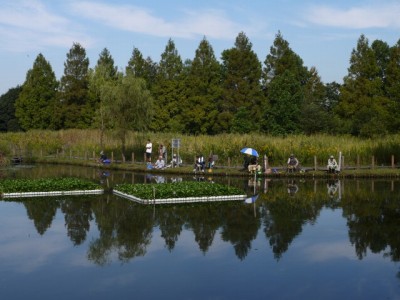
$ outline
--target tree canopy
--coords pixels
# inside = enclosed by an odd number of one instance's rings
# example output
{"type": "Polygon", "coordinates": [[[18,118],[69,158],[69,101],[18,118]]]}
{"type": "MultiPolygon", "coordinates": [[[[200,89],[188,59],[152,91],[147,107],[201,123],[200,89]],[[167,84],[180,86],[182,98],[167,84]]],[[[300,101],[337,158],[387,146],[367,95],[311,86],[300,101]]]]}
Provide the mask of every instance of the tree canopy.
{"type": "Polygon", "coordinates": [[[262,132],[275,135],[327,133],[338,133],[366,137],[372,137],[378,134],[397,133],[400,127],[400,39],[393,47],[380,40],[371,42],[362,34],[350,56],[348,72],[341,84],[334,82],[323,83],[315,66],[306,67],[279,30],[262,64],[253,49],[253,45],[243,31],[238,34],[232,48],[222,51],[220,59],[216,57],[212,46],[205,37],[200,41],[193,58],[183,61],[173,40],[169,38],[158,63],[145,56],[135,46],[123,72],[118,70],[108,49],[103,49],[94,68],[89,68],[89,60],[86,56],[86,49],[75,42],[67,54],[62,77],[58,82],[50,64],[42,54],[38,55],[22,86],[8,92],[0,98],[0,130],[86,128],[119,128],[125,130],[141,130],[145,128],[153,131],[192,134],[205,134],[262,132]],[[136,111],[146,108],[146,127],[137,119],[133,122],[125,115],[128,110],[137,117],[136,111]],[[134,98],[139,99],[144,96],[149,106],[137,107],[134,98]],[[115,119],[106,117],[109,111],[113,111],[115,119]],[[111,99],[118,105],[110,106],[111,99]]]}

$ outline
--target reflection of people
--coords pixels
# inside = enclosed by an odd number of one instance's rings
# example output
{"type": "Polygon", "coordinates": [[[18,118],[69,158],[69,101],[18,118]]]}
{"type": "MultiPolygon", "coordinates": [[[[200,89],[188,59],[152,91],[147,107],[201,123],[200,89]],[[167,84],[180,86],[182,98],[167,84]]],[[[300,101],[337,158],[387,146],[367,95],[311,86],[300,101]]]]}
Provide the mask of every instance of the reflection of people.
{"type": "Polygon", "coordinates": [[[289,195],[293,196],[293,195],[297,193],[299,188],[298,187],[295,181],[293,180],[291,181],[289,181],[288,184],[287,188],[289,195]]]}
{"type": "Polygon", "coordinates": [[[298,159],[293,155],[295,154],[291,154],[289,158],[288,159],[287,164],[287,168],[288,172],[293,172],[297,171],[297,170],[299,163],[298,159]]]}
{"type": "Polygon", "coordinates": [[[337,192],[338,190],[339,182],[337,181],[333,181],[335,182],[328,182],[327,185],[327,192],[330,198],[333,198],[337,192]]]}
{"type": "Polygon", "coordinates": [[[328,173],[334,173],[338,171],[338,165],[335,159],[334,160],[334,156],[331,155],[329,159],[328,158],[328,162],[327,169],[328,173]]]}
{"type": "Polygon", "coordinates": [[[165,183],[165,177],[163,176],[155,176],[154,178],[156,183],[165,183]]]}
{"type": "Polygon", "coordinates": [[[157,169],[161,169],[165,167],[165,162],[162,156],[159,156],[157,160],[154,165],[154,168],[157,169]]]}
{"type": "Polygon", "coordinates": [[[152,144],[149,138],[146,145],[146,158],[147,162],[151,162],[152,148],[152,144]]]}

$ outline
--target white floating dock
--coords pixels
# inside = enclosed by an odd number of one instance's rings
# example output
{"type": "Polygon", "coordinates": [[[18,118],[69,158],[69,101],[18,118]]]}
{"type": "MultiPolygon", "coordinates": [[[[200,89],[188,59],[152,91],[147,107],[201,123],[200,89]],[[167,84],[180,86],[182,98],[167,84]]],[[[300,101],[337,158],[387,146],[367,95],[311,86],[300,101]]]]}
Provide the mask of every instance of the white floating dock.
{"type": "Polygon", "coordinates": [[[209,202],[233,201],[243,201],[248,197],[245,195],[234,195],[218,196],[196,197],[173,198],[157,199],[143,199],[121,192],[117,190],[113,190],[113,193],[117,195],[136,202],[143,204],[167,204],[186,203],[209,202]]]}
{"type": "Polygon", "coordinates": [[[12,198],[19,198],[36,197],[51,196],[72,195],[86,195],[103,194],[105,190],[74,190],[72,191],[61,191],[41,192],[28,192],[8,193],[3,193],[3,199],[12,198]]]}

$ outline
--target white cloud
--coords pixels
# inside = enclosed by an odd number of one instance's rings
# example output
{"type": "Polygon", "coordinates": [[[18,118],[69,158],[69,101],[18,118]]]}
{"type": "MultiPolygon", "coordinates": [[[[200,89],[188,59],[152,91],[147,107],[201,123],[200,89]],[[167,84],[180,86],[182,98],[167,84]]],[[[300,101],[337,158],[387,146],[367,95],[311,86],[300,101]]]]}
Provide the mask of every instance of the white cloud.
{"type": "Polygon", "coordinates": [[[66,18],[51,12],[39,1],[33,0],[23,0],[21,1],[6,1],[0,4],[0,38],[2,42],[1,48],[11,51],[22,51],[41,50],[48,46],[71,47],[73,42],[79,42],[85,46],[91,45],[92,40],[83,34],[79,32],[72,22],[66,18]]]}
{"type": "Polygon", "coordinates": [[[343,258],[351,260],[355,260],[357,259],[354,248],[349,245],[347,241],[345,242],[339,242],[323,243],[312,245],[314,246],[306,247],[304,250],[308,257],[310,261],[320,262],[322,261],[326,261],[334,259],[343,258]]]}
{"type": "Polygon", "coordinates": [[[378,6],[374,6],[354,7],[346,10],[342,10],[326,6],[316,6],[309,9],[306,18],[309,22],[320,25],[345,28],[356,29],[377,28],[400,27],[400,3],[395,3],[391,4],[382,4],[378,6]]]}
{"type": "Polygon", "coordinates": [[[74,2],[72,5],[73,11],[83,17],[91,19],[121,30],[146,34],[162,37],[173,37],[192,38],[200,36],[206,36],[212,38],[232,39],[241,30],[239,25],[230,20],[223,11],[210,9],[201,11],[183,10],[181,17],[176,17],[174,22],[156,16],[149,11],[143,8],[130,5],[122,5],[118,6],[91,2],[74,2]]]}

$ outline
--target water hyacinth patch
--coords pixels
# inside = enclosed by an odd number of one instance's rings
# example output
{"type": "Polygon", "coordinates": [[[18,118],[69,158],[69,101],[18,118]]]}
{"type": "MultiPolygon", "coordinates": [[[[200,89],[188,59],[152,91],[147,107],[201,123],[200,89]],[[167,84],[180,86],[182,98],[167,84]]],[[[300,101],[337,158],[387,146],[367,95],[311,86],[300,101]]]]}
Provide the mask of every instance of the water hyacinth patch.
{"type": "Polygon", "coordinates": [[[135,196],[136,197],[149,200],[154,198],[161,199],[174,198],[197,197],[222,196],[241,195],[245,192],[235,187],[227,186],[220,184],[204,182],[180,182],[176,183],[154,184],[118,184],[114,189],[126,194],[135,196]]]}
{"type": "Polygon", "coordinates": [[[33,192],[39,192],[62,191],[87,190],[92,190],[101,189],[102,187],[95,183],[89,181],[76,178],[68,178],[54,178],[32,179],[8,179],[0,180],[0,190],[3,193],[10,193],[33,192]]]}

